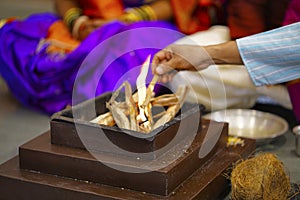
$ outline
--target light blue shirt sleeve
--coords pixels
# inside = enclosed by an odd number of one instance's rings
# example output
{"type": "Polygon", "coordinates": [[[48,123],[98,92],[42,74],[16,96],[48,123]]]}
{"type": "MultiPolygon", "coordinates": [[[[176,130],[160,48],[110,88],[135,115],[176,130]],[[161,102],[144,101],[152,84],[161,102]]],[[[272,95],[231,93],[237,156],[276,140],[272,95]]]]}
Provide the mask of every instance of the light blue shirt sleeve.
{"type": "Polygon", "coordinates": [[[249,73],[251,78],[256,86],[257,86],[281,83],[300,78],[300,22],[269,31],[239,39],[236,40],[242,59],[249,73]]]}

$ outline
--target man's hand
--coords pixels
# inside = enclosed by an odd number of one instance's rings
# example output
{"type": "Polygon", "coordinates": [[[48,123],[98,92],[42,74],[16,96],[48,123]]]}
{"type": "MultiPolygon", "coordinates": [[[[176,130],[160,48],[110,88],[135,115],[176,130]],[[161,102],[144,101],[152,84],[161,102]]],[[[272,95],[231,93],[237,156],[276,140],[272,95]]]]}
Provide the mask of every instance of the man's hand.
{"type": "Polygon", "coordinates": [[[169,82],[177,71],[185,70],[194,71],[200,70],[205,68],[214,63],[203,47],[194,45],[171,45],[155,54],[152,64],[152,70],[153,74],[158,74],[160,77],[160,81],[165,82],[169,82]]]}
{"type": "Polygon", "coordinates": [[[160,81],[167,82],[171,80],[174,75],[174,72],[182,70],[197,71],[202,70],[213,64],[243,64],[237,45],[235,41],[230,41],[225,43],[214,45],[205,46],[187,45],[171,45],[160,51],[154,56],[152,66],[152,73],[160,75],[160,81]]]}

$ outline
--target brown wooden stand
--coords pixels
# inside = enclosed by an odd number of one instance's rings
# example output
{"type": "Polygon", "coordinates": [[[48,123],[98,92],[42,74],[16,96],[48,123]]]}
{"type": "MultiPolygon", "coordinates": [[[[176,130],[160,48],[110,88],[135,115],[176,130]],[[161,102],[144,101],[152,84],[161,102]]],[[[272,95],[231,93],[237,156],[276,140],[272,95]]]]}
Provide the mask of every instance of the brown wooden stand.
{"type": "MultiPolygon", "coordinates": [[[[179,158],[162,168],[148,172],[142,173],[132,173],[124,172],[108,167],[107,163],[117,166],[125,166],[129,168],[137,168],[143,170],[144,162],[150,162],[141,160],[134,160],[120,156],[105,154],[90,154],[87,150],[51,144],[50,136],[50,132],[45,133],[20,147],[20,152],[18,156],[8,161],[0,166],[0,199],[9,200],[30,200],[34,199],[53,200],[61,199],[84,200],[113,199],[139,199],[150,200],[163,199],[167,200],[202,199],[216,199],[228,186],[228,181],[224,175],[233,163],[240,159],[245,158],[255,150],[255,141],[246,139],[243,147],[239,146],[235,147],[226,147],[227,133],[227,125],[223,130],[221,135],[217,143],[210,153],[205,158],[199,158],[198,154],[200,148],[208,142],[202,138],[208,132],[204,125],[209,121],[202,122],[204,127],[199,134],[198,133],[189,149],[179,158]]],[[[167,159],[173,154],[171,149],[168,153],[155,160],[152,161],[154,165],[167,159]]]]}

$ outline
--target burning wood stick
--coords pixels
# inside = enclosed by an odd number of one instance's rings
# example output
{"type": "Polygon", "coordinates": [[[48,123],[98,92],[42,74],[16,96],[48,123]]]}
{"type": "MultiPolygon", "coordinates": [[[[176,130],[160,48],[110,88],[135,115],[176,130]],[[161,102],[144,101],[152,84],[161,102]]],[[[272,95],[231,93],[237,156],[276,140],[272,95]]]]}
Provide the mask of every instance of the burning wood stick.
{"type": "Polygon", "coordinates": [[[155,129],[161,126],[169,121],[171,121],[175,116],[180,109],[186,97],[187,91],[187,87],[185,86],[180,86],[177,91],[176,94],[178,100],[177,104],[173,105],[170,106],[167,110],[165,114],[154,124],[153,129],[155,129]]]}
{"type": "Polygon", "coordinates": [[[130,130],[131,124],[130,126],[130,122],[125,113],[120,107],[119,104],[120,103],[115,100],[119,94],[121,89],[124,87],[128,87],[129,84],[126,84],[126,80],[112,95],[111,99],[109,101],[106,105],[107,107],[110,111],[111,112],[114,119],[119,128],[122,128],[130,130]]]}
{"type": "Polygon", "coordinates": [[[111,98],[106,105],[109,110],[109,112],[103,114],[97,117],[90,122],[94,123],[98,123],[103,125],[112,126],[116,124],[119,128],[121,128],[148,133],[162,125],[173,119],[180,109],[182,105],[185,100],[187,92],[187,87],[179,87],[176,94],[168,94],[162,95],[158,97],[154,97],[154,88],[158,78],[157,75],[153,77],[147,88],[146,85],[146,78],[149,70],[150,62],[150,56],[148,56],[146,60],[142,66],[141,71],[138,77],[136,82],[137,88],[137,92],[134,94],[132,94],[132,89],[129,83],[126,81],[113,93],[111,98]],[[154,122],[152,114],[152,106],[169,106],[167,110],[160,113],[155,116],[160,118],[154,122]],[[116,99],[120,92],[125,87],[125,102],[117,102],[116,99]]]}
{"type": "Polygon", "coordinates": [[[151,124],[147,116],[148,114],[149,116],[149,108],[148,110],[146,106],[149,104],[147,104],[145,107],[144,103],[147,98],[146,78],[147,76],[150,64],[150,60],[151,56],[149,55],[144,63],[143,63],[140,74],[139,75],[136,82],[137,87],[138,101],[139,114],[137,116],[137,123],[145,130],[151,130],[151,124]]]}

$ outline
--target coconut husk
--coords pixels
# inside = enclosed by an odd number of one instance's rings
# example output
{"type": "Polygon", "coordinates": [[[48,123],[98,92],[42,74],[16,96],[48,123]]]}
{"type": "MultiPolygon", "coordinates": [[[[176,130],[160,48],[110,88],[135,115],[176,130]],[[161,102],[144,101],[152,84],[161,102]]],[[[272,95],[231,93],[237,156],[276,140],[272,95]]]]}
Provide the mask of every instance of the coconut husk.
{"type": "Polygon", "coordinates": [[[284,165],[274,154],[270,153],[263,153],[254,157],[241,162],[234,167],[232,171],[231,177],[232,193],[231,195],[233,200],[283,200],[287,199],[291,187],[290,184],[290,180],[285,171],[284,165]]]}

